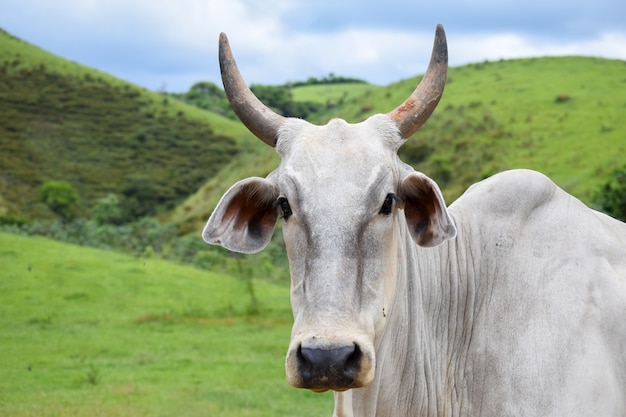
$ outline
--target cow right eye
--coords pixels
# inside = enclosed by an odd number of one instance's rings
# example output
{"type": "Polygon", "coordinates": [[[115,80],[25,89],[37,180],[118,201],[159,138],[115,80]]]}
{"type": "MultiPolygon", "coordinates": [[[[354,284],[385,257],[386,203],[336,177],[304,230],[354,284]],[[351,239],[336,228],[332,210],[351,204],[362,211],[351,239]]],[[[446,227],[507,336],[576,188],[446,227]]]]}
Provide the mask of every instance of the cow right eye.
{"type": "Polygon", "coordinates": [[[286,220],[291,216],[292,212],[291,208],[287,199],[283,197],[280,197],[277,201],[277,206],[279,206],[282,212],[282,216],[284,220],[286,220]]]}
{"type": "Polygon", "coordinates": [[[379,212],[379,214],[387,215],[391,214],[393,207],[393,201],[396,197],[395,195],[391,193],[387,195],[379,212]]]}

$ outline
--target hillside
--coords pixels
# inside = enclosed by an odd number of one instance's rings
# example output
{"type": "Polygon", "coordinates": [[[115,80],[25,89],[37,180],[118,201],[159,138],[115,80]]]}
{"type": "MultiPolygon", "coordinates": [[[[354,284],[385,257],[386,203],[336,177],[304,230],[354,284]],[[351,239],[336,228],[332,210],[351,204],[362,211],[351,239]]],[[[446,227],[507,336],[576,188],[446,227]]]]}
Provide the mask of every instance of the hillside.
{"type": "MultiPolygon", "coordinates": [[[[478,63],[449,69],[448,83],[441,102],[428,122],[399,151],[403,159],[439,182],[448,203],[452,202],[471,184],[498,171],[514,168],[529,168],[544,172],[562,187],[588,204],[592,203],[594,194],[614,171],[626,164],[626,126],[623,122],[626,112],[626,61],[578,57],[559,57],[510,60],[478,63]]],[[[230,167],[205,184],[176,210],[172,219],[187,226],[189,230],[200,228],[223,192],[235,181],[249,175],[265,175],[277,165],[266,162],[272,153],[262,142],[258,142],[235,158],[230,167]]],[[[330,106],[310,120],[316,123],[325,123],[333,117],[341,117],[356,123],[375,113],[385,113],[396,107],[413,91],[421,77],[415,77],[384,87],[370,87],[358,95],[351,94],[339,104],[330,106]]],[[[294,90],[294,97],[309,100],[319,100],[327,86],[311,86],[302,91],[294,90]]]]}
{"type": "Polygon", "coordinates": [[[106,74],[63,59],[0,31],[0,215],[4,218],[30,218],[52,217],[48,207],[39,202],[39,189],[45,181],[67,181],[79,192],[78,215],[86,215],[97,199],[112,193],[120,196],[123,204],[134,205],[139,213],[156,214],[167,211],[219,171],[240,149],[239,140],[249,135],[239,124],[215,114],[203,111],[130,84],[106,74]]]}
{"type": "MultiPolygon", "coordinates": [[[[623,166],[626,161],[626,127],[623,122],[626,111],[626,61],[576,57],[558,57],[511,60],[475,64],[450,69],[448,82],[441,102],[428,123],[401,148],[400,153],[404,160],[438,180],[449,202],[455,199],[472,183],[501,170],[516,168],[529,168],[544,172],[570,193],[590,204],[594,192],[616,168],[623,166]]],[[[419,78],[415,78],[389,86],[386,91],[374,92],[342,107],[341,116],[353,121],[360,120],[372,114],[390,109],[412,91],[419,78]]],[[[318,120],[328,119],[330,115],[325,113],[318,120]]]]}

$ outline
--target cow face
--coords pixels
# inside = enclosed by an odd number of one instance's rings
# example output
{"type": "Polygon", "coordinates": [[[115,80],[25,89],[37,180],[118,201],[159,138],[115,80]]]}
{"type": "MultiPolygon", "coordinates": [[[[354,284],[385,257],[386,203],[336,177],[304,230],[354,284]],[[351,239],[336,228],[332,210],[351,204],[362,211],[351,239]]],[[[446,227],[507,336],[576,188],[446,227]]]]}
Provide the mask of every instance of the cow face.
{"type": "Polygon", "coordinates": [[[248,254],[262,250],[270,240],[278,217],[284,218],[283,233],[290,264],[291,280],[291,299],[294,317],[294,324],[286,362],[287,379],[293,386],[320,391],[331,389],[338,391],[367,386],[375,377],[376,359],[375,346],[393,309],[396,279],[401,273],[403,235],[410,235],[419,246],[433,246],[455,236],[456,232],[436,184],[423,174],[414,171],[399,160],[396,153],[399,146],[426,121],[441,97],[446,76],[447,52],[443,28],[438,26],[431,61],[422,81],[406,101],[387,115],[376,115],[361,123],[352,125],[336,118],[325,126],[315,126],[305,121],[281,117],[263,105],[246,86],[237,68],[226,37],[220,36],[220,62],[226,94],[236,114],[251,131],[266,143],[275,147],[282,159],[279,167],[266,178],[250,178],[236,183],[221,199],[203,231],[204,241],[248,254]]]}
{"type": "Polygon", "coordinates": [[[239,182],[229,190],[219,203],[203,232],[204,239],[236,251],[251,252],[259,251],[269,242],[277,217],[283,217],[283,233],[290,264],[291,278],[291,299],[294,316],[293,332],[286,362],[287,379],[294,386],[320,391],[329,389],[340,390],[365,386],[373,380],[375,368],[375,341],[384,328],[387,315],[393,312],[392,303],[401,252],[396,235],[409,233],[420,246],[433,246],[455,235],[455,230],[436,184],[425,176],[412,170],[397,159],[396,152],[402,141],[396,126],[387,116],[379,115],[354,126],[335,119],[325,126],[315,126],[301,120],[288,120],[281,129],[276,147],[283,160],[279,167],[265,179],[253,178],[239,182]]]}

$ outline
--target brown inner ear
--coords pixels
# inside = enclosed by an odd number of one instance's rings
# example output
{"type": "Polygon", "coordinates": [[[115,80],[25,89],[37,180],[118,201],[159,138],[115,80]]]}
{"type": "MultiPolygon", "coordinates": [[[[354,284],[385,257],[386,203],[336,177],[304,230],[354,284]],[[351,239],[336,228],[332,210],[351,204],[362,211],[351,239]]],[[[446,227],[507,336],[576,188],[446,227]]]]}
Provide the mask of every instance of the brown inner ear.
{"type": "Polygon", "coordinates": [[[229,222],[234,218],[233,228],[237,230],[241,230],[247,227],[248,231],[252,238],[259,238],[266,232],[270,232],[274,225],[277,217],[277,213],[273,203],[276,197],[270,194],[269,198],[266,192],[261,192],[257,186],[253,184],[247,184],[233,198],[225,211],[224,218],[225,222],[229,222]]]}
{"type": "Polygon", "coordinates": [[[416,237],[419,237],[419,241],[426,241],[432,237],[431,222],[436,213],[436,201],[437,197],[434,193],[431,187],[424,186],[423,182],[417,179],[409,179],[403,183],[403,191],[400,196],[404,201],[404,211],[408,224],[413,228],[413,232],[416,237]]]}

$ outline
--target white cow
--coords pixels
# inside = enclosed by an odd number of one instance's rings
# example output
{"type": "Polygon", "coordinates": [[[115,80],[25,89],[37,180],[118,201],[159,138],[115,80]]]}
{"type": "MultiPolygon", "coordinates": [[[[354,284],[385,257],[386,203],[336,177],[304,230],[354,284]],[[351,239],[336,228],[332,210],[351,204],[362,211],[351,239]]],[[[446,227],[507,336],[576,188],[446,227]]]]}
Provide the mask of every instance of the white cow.
{"type": "Polygon", "coordinates": [[[261,104],[244,84],[224,35],[220,40],[220,59],[226,92],[236,113],[251,131],[276,149],[282,158],[280,166],[266,178],[249,178],[235,184],[222,198],[203,231],[205,241],[244,253],[261,251],[269,241],[278,217],[283,216],[283,232],[290,264],[294,325],[286,362],[287,380],[294,386],[318,391],[335,390],[335,416],[570,416],[626,416],[626,225],[588,208],[539,173],[523,170],[504,172],[473,186],[447,209],[437,184],[399,160],[396,150],[425,122],[441,97],[446,76],[447,50],[443,29],[438,26],[430,65],[422,82],[406,102],[387,115],[377,115],[354,125],[335,119],[323,127],[278,115],[261,104]]]}

